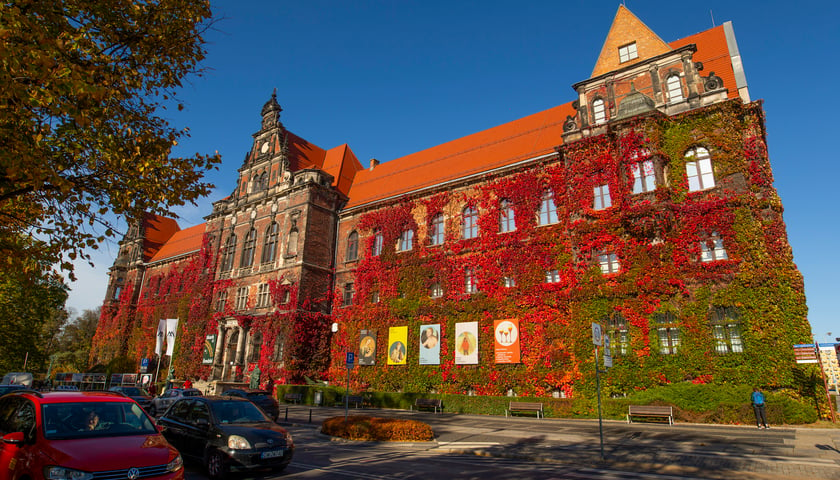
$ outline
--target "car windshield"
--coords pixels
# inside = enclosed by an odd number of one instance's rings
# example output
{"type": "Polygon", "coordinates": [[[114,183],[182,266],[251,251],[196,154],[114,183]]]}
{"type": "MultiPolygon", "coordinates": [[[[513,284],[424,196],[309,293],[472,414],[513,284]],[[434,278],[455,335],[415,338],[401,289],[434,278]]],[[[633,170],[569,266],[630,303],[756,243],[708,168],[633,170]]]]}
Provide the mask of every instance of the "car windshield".
{"type": "Polygon", "coordinates": [[[220,401],[212,403],[212,409],[217,422],[223,424],[264,422],[269,421],[258,407],[251,403],[246,401],[220,401]]]}
{"type": "Polygon", "coordinates": [[[87,402],[44,404],[42,408],[42,413],[45,439],[66,439],[136,435],[145,435],[158,433],[155,427],[140,407],[134,402],[122,401],[124,402],[87,402]]]}

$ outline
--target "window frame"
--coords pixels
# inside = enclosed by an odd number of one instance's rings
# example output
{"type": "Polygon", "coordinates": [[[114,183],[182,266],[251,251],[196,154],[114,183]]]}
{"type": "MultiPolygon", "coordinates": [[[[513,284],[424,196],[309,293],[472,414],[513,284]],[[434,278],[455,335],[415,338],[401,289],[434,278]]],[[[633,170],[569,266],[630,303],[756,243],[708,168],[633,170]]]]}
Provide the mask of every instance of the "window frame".
{"type": "Polygon", "coordinates": [[[653,159],[648,157],[643,159],[636,159],[630,166],[631,175],[633,182],[631,189],[632,194],[637,194],[648,193],[656,190],[657,186],[656,173],[656,165],[653,159]],[[649,167],[649,174],[648,171],[648,165],[649,167]]]}
{"type": "Polygon", "coordinates": [[[384,244],[384,238],[381,230],[378,229],[374,231],[374,239],[371,246],[371,257],[377,257],[381,255],[384,244]]]}
{"type": "Polygon", "coordinates": [[[414,230],[409,228],[401,232],[399,240],[399,251],[404,252],[411,251],[413,248],[414,230]]]}
{"type": "Polygon", "coordinates": [[[252,227],[247,233],[243,242],[243,248],[240,261],[240,268],[245,268],[253,266],[255,254],[256,242],[256,235],[257,237],[256,229],[252,227]]]}
{"type": "Polygon", "coordinates": [[[347,282],[344,286],[342,293],[342,306],[344,307],[353,305],[353,298],[355,294],[354,286],[354,282],[347,282]]]}
{"type": "Polygon", "coordinates": [[[445,295],[444,294],[442,286],[439,282],[434,282],[430,287],[430,298],[435,299],[441,298],[445,295]]]}
{"type": "Polygon", "coordinates": [[[235,300],[235,311],[241,311],[247,309],[248,298],[249,294],[249,286],[241,286],[243,287],[238,287],[235,300]]]}
{"type": "Polygon", "coordinates": [[[678,354],[680,342],[680,333],[679,322],[676,316],[670,312],[654,313],[653,319],[656,329],[659,346],[659,353],[662,355],[673,355],[678,354]]]}
{"type": "Polygon", "coordinates": [[[270,287],[268,283],[260,283],[258,286],[257,298],[257,302],[256,307],[263,308],[270,307],[271,305],[270,287]]]}
{"type": "Polygon", "coordinates": [[[221,272],[228,272],[234,269],[233,268],[235,257],[235,253],[237,245],[237,238],[235,233],[231,233],[231,234],[227,239],[225,245],[222,259],[220,269],[221,272]]]}
{"type": "Polygon", "coordinates": [[[478,291],[476,280],[476,271],[475,267],[465,267],[464,272],[464,294],[471,295],[477,293],[478,291]]]}
{"type": "Polygon", "coordinates": [[[679,103],[685,100],[684,93],[682,87],[681,77],[679,73],[671,73],[666,79],[666,89],[668,96],[668,104],[674,104],[679,103]],[[679,95],[674,95],[675,91],[679,95]]]}
{"type": "Polygon", "coordinates": [[[603,98],[598,97],[594,99],[591,105],[592,111],[593,125],[601,125],[607,122],[607,112],[606,103],[603,98]]]}
{"type": "Polygon", "coordinates": [[[612,205],[609,184],[605,183],[593,187],[593,210],[599,211],[609,209],[612,205]]]}
{"type": "Polygon", "coordinates": [[[538,213],[538,225],[541,226],[555,224],[559,222],[559,218],[557,212],[557,207],[554,198],[554,192],[550,189],[546,189],[542,191],[541,202],[538,213]]]}
{"type": "Polygon", "coordinates": [[[612,252],[599,252],[598,257],[599,267],[601,271],[602,275],[606,275],[617,274],[621,272],[621,266],[620,261],[616,253],[612,252]]]}
{"type": "Polygon", "coordinates": [[[727,307],[713,306],[710,311],[709,320],[715,351],[718,355],[725,355],[735,353],[743,353],[745,349],[743,338],[743,331],[739,313],[736,307],[727,307]]]}
{"type": "Polygon", "coordinates": [[[710,189],[716,187],[716,180],[714,174],[714,165],[709,150],[704,147],[693,147],[687,151],[684,157],[685,159],[686,176],[688,184],[688,192],[694,192],[701,191],[710,189]]]}
{"type": "Polygon", "coordinates": [[[499,233],[508,233],[516,230],[515,213],[512,202],[508,199],[502,199],[499,204],[499,233]]]}
{"type": "Polygon", "coordinates": [[[462,211],[462,239],[472,239],[477,238],[479,233],[478,224],[478,210],[472,206],[467,206],[462,211]]]}
{"type": "Polygon", "coordinates": [[[349,262],[358,260],[358,251],[359,237],[358,232],[354,230],[348,235],[347,240],[347,248],[346,250],[345,261],[349,262]]]}
{"type": "Polygon", "coordinates": [[[279,224],[276,222],[272,222],[266,229],[265,239],[261,256],[261,264],[270,264],[275,260],[277,252],[277,248],[279,241],[279,224]]]}
{"type": "Polygon", "coordinates": [[[716,230],[708,236],[708,238],[700,242],[700,262],[707,263],[730,260],[722,238],[716,230]]]}
{"type": "Polygon", "coordinates": [[[638,58],[638,50],[637,43],[635,41],[618,47],[619,63],[625,63],[638,58]]]}

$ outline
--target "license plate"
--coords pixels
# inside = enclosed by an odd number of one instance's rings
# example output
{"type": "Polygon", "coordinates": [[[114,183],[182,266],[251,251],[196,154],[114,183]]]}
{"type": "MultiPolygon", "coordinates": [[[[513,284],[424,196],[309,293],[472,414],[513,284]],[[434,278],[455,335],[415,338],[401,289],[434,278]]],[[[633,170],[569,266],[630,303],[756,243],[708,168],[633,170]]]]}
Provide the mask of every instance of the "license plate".
{"type": "Polygon", "coordinates": [[[265,451],[261,453],[261,458],[264,459],[279,457],[283,456],[285,451],[281,449],[282,450],[279,450],[265,451]]]}

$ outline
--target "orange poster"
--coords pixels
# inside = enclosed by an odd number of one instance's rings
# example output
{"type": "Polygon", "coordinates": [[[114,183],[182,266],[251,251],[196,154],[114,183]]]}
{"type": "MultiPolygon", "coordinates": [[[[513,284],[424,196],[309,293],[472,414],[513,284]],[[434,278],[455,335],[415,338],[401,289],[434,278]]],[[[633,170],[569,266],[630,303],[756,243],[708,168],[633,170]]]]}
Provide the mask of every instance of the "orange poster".
{"type": "Polygon", "coordinates": [[[494,321],[495,363],[499,364],[504,363],[520,363],[519,323],[518,319],[506,319],[504,320],[498,320],[494,321]]]}

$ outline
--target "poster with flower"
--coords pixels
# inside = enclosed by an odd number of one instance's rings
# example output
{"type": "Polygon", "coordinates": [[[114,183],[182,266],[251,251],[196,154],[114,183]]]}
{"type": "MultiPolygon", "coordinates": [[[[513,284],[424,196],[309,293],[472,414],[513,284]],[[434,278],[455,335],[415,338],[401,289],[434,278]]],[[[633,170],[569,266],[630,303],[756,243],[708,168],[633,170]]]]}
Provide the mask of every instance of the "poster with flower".
{"type": "Polygon", "coordinates": [[[376,343],[376,330],[360,330],[359,353],[359,357],[358,361],[359,365],[375,365],[376,343]]]}
{"type": "Polygon", "coordinates": [[[431,324],[429,325],[420,325],[420,331],[419,354],[419,364],[424,365],[440,365],[440,324],[431,324]]]}
{"type": "Polygon", "coordinates": [[[387,365],[406,365],[407,341],[408,326],[401,326],[399,327],[389,327],[388,354],[387,365]]]}
{"type": "Polygon", "coordinates": [[[495,363],[499,364],[506,363],[520,363],[519,323],[519,319],[494,320],[495,363]]]}
{"type": "Polygon", "coordinates": [[[478,322],[463,322],[455,324],[455,364],[478,364],[478,322]]]}

